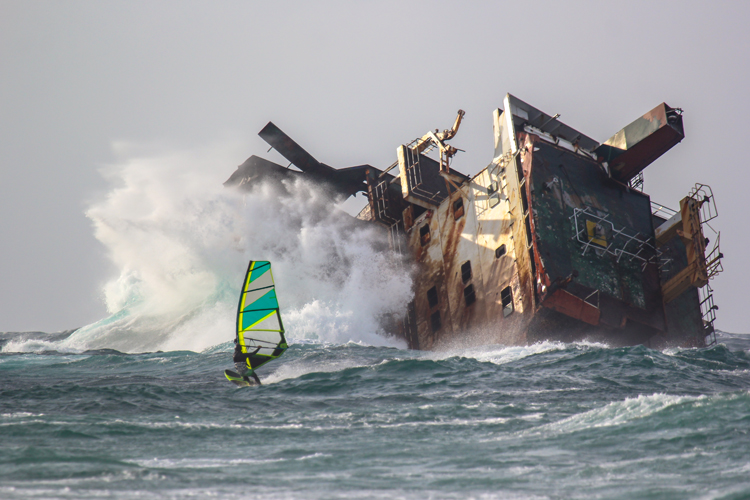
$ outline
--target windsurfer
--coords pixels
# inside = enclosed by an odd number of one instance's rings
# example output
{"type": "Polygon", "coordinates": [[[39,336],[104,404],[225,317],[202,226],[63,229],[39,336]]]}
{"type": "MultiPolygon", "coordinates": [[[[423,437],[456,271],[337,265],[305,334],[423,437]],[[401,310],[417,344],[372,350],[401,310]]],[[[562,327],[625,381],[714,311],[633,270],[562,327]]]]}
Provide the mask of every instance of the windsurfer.
{"type": "Polygon", "coordinates": [[[253,369],[248,368],[247,364],[247,360],[250,355],[242,352],[241,348],[238,342],[235,339],[235,349],[233,359],[237,373],[247,382],[252,383],[249,378],[252,378],[257,385],[262,385],[259,378],[253,369]]]}
{"type": "Polygon", "coordinates": [[[229,370],[224,371],[226,378],[237,386],[261,385],[261,381],[255,373],[258,368],[282,355],[288,347],[284,334],[284,329],[279,312],[279,307],[269,261],[250,261],[239,299],[236,328],[235,347],[233,358],[237,371],[229,370]]]}

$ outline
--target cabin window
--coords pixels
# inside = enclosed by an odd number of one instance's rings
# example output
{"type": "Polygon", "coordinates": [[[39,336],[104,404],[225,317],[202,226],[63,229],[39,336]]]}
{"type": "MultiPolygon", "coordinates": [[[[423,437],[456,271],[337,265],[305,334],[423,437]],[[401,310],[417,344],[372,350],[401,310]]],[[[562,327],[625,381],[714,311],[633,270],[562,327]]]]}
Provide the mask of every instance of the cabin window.
{"type": "Polygon", "coordinates": [[[505,244],[501,244],[495,251],[495,257],[498,258],[506,254],[506,246],[505,244]]]}
{"type": "Polygon", "coordinates": [[[489,197],[489,206],[490,208],[494,208],[496,206],[500,203],[500,195],[497,191],[489,197]]]}
{"type": "Polygon", "coordinates": [[[510,285],[501,291],[501,298],[503,309],[503,316],[506,317],[513,312],[513,306],[512,291],[510,285]]]}
{"type": "Polygon", "coordinates": [[[439,311],[435,311],[430,317],[431,321],[431,326],[433,333],[439,331],[442,325],[441,324],[440,313],[439,311]]]}
{"type": "Polygon", "coordinates": [[[438,296],[437,289],[434,285],[432,288],[427,291],[427,298],[430,309],[435,308],[438,304],[438,296]]]}
{"type": "Polygon", "coordinates": [[[471,265],[470,261],[466,261],[461,267],[461,270],[462,280],[465,285],[472,277],[472,274],[471,265]]]}
{"type": "Polygon", "coordinates": [[[421,246],[423,246],[427,245],[430,241],[431,237],[429,228],[429,224],[424,224],[420,229],[420,238],[421,246]]]}
{"type": "Polygon", "coordinates": [[[487,193],[489,198],[489,207],[492,208],[499,204],[500,200],[499,185],[498,181],[492,181],[487,189],[487,193]]]}
{"type": "Polygon", "coordinates": [[[460,198],[453,203],[453,207],[454,219],[457,220],[463,216],[464,212],[463,200],[464,199],[460,198]]]}
{"type": "Polygon", "coordinates": [[[470,306],[472,304],[476,301],[475,292],[472,284],[469,284],[464,290],[464,295],[466,306],[470,306]]]}

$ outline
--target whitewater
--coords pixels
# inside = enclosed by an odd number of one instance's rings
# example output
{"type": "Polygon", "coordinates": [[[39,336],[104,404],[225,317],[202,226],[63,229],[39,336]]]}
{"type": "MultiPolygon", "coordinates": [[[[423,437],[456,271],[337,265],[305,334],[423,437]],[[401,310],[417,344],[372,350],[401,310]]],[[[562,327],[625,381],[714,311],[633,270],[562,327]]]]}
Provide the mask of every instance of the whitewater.
{"type": "Polygon", "coordinates": [[[547,342],[526,346],[455,347],[443,352],[413,352],[381,330],[381,318],[402,314],[411,292],[411,264],[391,252],[376,229],[357,223],[314,187],[300,182],[262,185],[247,195],[222,187],[225,146],[177,153],[141,154],[121,145],[121,160],[103,170],[113,187],[87,209],[94,233],[108,253],[115,271],[102,290],[109,316],[75,331],[0,333],[0,498],[234,499],[429,498],[521,499],[576,498],[750,499],[750,339],[745,335],[719,332],[717,345],[704,349],[653,350],[643,347],[612,348],[604,344],[547,342]],[[263,387],[238,389],[223,378],[223,369],[230,367],[237,295],[249,259],[271,260],[290,347],[284,356],[262,368],[263,387]]]}

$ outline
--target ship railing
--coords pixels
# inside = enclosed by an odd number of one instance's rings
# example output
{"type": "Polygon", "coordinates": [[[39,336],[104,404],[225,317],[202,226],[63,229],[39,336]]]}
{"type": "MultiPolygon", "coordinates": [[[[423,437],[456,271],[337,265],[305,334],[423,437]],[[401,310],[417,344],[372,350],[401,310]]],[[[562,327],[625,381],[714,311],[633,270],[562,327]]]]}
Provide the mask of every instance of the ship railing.
{"type": "Polygon", "coordinates": [[[706,331],[707,333],[704,341],[706,347],[710,347],[714,345],[716,345],[717,341],[715,331],[713,325],[710,325],[706,327],[706,331]]]}
{"type": "Polygon", "coordinates": [[[398,220],[396,222],[389,226],[389,238],[392,250],[398,254],[403,256],[403,252],[401,244],[402,240],[401,233],[398,220]]]}
{"type": "Polygon", "coordinates": [[[670,268],[670,264],[672,264],[673,260],[672,258],[665,255],[659,247],[656,248],[658,263],[658,268],[661,273],[665,273],[669,272],[670,268]]]}
{"type": "MultiPolygon", "coordinates": [[[[699,183],[697,183],[688,194],[689,197],[700,203],[700,220],[703,225],[718,217],[718,211],[716,207],[714,195],[710,186],[699,183]]],[[[668,220],[678,213],[679,211],[658,203],[651,201],[651,208],[652,214],[668,220]]]]}
{"type": "MultiPolygon", "coordinates": [[[[718,217],[718,211],[716,207],[715,200],[712,190],[708,185],[697,183],[688,195],[699,204],[699,213],[701,226],[708,227],[715,236],[714,244],[712,250],[705,255],[708,279],[711,279],[723,271],[722,261],[723,255],[720,250],[720,232],[713,228],[708,222],[718,217]]],[[[706,246],[711,241],[707,237],[705,240],[706,246]]],[[[704,228],[703,232],[704,238],[706,232],[704,228]]]]}
{"type": "Polygon", "coordinates": [[[657,203],[652,201],[651,202],[651,210],[652,214],[661,218],[668,220],[678,213],[678,211],[657,203]]]}
{"type": "Polygon", "coordinates": [[[600,305],[600,291],[601,290],[597,289],[591,293],[582,300],[595,308],[599,309],[600,305]],[[596,299],[596,303],[593,302],[594,297],[596,299]]]}
{"type": "Polygon", "coordinates": [[[707,285],[699,289],[700,310],[706,335],[705,342],[707,347],[716,344],[716,340],[714,324],[716,317],[716,312],[719,308],[714,304],[712,288],[708,285],[707,285]]]}
{"type": "Polygon", "coordinates": [[[574,207],[573,215],[569,217],[574,222],[576,233],[572,239],[576,239],[583,247],[582,255],[585,255],[589,248],[615,256],[618,263],[623,256],[627,256],[632,260],[640,260],[643,270],[648,263],[653,262],[657,255],[655,246],[651,243],[650,238],[645,238],[639,233],[629,234],[625,228],[617,228],[612,221],[608,220],[609,214],[602,216],[595,213],[590,207],[580,208],[574,207]],[[591,221],[598,225],[608,225],[611,231],[605,236],[609,241],[606,247],[594,242],[594,238],[589,238],[586,221],[591,221]],[[643,255],[645,250],[651,250],[646,252],[652,255],[643,255]]]}
{"type": "MultiPolygon", "coordinates": [[[[699,204],[699,213],[701,226],[709,228],[715,236],[712,250],[706,254],[705,258],[708,278],[711,279],[723,271],[722,261],[723,255],[720,250],[720,232],[712,227],[709,222],[718,217],[718,211],[716,207],[715,200],[712,190],[708,185],[697,183],[690,192],[688,196],[699,204]]],[[[707,246],[711,239],[706,238],[705,242],[707,246]]],[[[704,228],[703,233],[705,238],[706,232],[704,228]]]]}
{"type": "Polygon", "coordinates": [[[723,271],[723,266],[721,260],[723,256],[720,249],[720,233],[717,233],[716,239],[713,247],[706,257],[707,276],[710,280],[723,271]]]}
{"type": "MultiPolygon", "coordinates": [[[[688,195],[700,204],[700,221],[702,226],[707,227],[716,235],[712,249],[705,255],[707,279],[712,280],[723,270],[722,260],[723,256],[720,249],[720,232],[714,229],[708,222],[719,216],[712,190],[708,185],[697,183],[688,195]]],[[[708,283],[699,289],[701,312],[706,335],[705,342],[707,347],[717,343],[714,324],[716,318],[716,312],[719,308],[714,304],[712,287],[708,283]]],[[[706,245],[710,240],[706,238],[706,245]]]]}
{"type": "Polygon", "coordinates": [[[408,189],[412,192],[428,199],[432,199],[436,197],[438,193],[433,193],[422,187],[423,183],[423,180],[419,157],[420,153],[413,149],[413,142],[405,148],[406,158],[406,174],[408,189]]]}
{"type": "Polygon", "coordinates": [[[413,151],[419,146],[423,147],[421,154],[426,155],[433,151],[436,147],[436,145],[433,141],[429,141],[425,147],[423,141],[422,143],[422,138],[417,138],[407,144],[406,148],[413,151]]]}
{"type": "Polygon", "coordinates": [[[487,211],[496,206],[502,201],[507,199],[506,191],[507,187],[507,183],[505,178],[507,165],[518,155],[518,150],[515,154],[509,152],[490,163],[486,169],[488,174],[489,185],[486,189],[486,197],[481,204],[477,204],[479,210],[476,216],[481,216],[487,211]]]}
{"type": "Polygon", "coordinates": [[[710,221],[718,217],[718,212],[716,207],[714,195],[710,186],[698,183],[697,182],[690,192],[688,196],[700,203],[700,218],[702,224],[706,224],[710,221]]]}
{"type": "Polygon", "coordinates": [[[632,178],[628,183],[629,188],[636,190],[643,193],[644,179],[643,172],[641,171],[632,178]]]}
{"type": "Polygon", "coordinates": [[[389,211],[390,206],[388,198],[388,181],[383,181],[375,185],[375,200],[377,219],[389,224],[393,224],[399,221],[390,216],[389,211]]]}

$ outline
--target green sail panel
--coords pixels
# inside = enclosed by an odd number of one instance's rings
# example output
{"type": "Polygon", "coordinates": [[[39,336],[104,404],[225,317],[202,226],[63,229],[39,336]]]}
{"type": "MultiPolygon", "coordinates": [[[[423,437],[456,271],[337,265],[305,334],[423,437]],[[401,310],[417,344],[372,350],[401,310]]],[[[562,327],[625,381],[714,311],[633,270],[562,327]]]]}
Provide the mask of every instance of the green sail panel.
{"type": "Polygon", "coordinates": [[[242,353],[250,354],[247,360],[247,367],[254,370],[265,363],[280,356],[288,346],[286,341],[273,279],[270,262],[266,261],[250,261],[239,299],[237,321],[237,342],[241,349],[242,353]]]}

